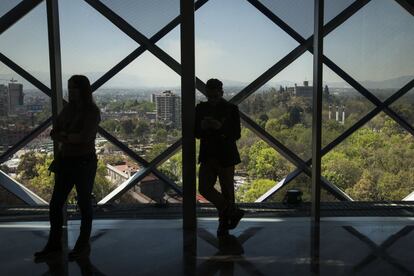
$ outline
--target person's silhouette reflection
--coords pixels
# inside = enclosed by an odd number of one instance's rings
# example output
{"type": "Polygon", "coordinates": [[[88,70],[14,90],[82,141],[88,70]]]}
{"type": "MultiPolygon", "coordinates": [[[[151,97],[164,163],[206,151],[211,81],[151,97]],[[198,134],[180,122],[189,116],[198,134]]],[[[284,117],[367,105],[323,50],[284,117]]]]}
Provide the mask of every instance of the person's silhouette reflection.
{"type": "Polygon", "coordinates": [[[59,150],[52,164],[49,169],[55,173],[55,183],[49,209],[50,225],[51,225],[48,242],[44,248],[40,251],[35,253],[35,258],[46,258],[54,254],[62,252],[62,245],[63,207],[71,190],[75,185],[78,197],[78,203],[81,213],[81,221],[80,234],[76,243],[69,255],[74,258],[89,254],[90,250],[90,245],[89,241],[92,225],[92,192],[97,166],[97,157],[95,151],[95,140],[100,119],[100,112],[92,97],[92,92],[89,80],[85,76],[75,75],[70,78],[68,82],[69,102],[63,109],[57,117],[56,122],[50,134],[55,143],[58,143],[59,150]]]}
{"type": "MultiPolygon", "coordinates": [[[[62,255],[55,255],[52,257],[48,258],[43,261],[48,267],[48,271],[43,274],[44,275],[60,276],[70,274],[66,271],[68,268],[65,261],[62,255]]],[[[79,267],[82,276],[105,276],[105,274],[100,271],[94,266],[90,260],[89,256],[80,257],[75,259],[76,263],[79,267]]]]}
{"type": "Polygon", "coordinates": [[[219,250],[218,255],[240,255],[244,254],[244,249],[242,245],[237,238],[233,235],[227,235],[223,236],[219,236],[218,239],[219,243],[218,244],[218,248],[219,250]]]}

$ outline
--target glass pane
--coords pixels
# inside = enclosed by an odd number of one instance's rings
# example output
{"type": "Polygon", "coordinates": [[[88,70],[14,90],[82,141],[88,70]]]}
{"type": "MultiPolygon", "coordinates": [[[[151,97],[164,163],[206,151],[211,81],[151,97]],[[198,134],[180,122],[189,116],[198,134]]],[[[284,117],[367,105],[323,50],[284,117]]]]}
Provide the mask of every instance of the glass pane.
{"type": "Polygon", "coordinates": [[[286,22],[288,25],[305,38],[307,38],[313,34],[313,25],[314,1],[304,0],[287,1],[283,0],[260,0],[264,5],[276,15],[286,22]]]}
{"type": "Polygon", "coordinates": [[[161,29],[180,14],[180,0],[140,0],[142,1],[127,0],[119,1],[105,0],[100,1],[106,5],[130,24],[149,38],[161,29]]]}
{"type": "Polygon", "coordinates": [[[2,0],[0,6],[0,17],[1,17],[8,12],[18,4],[23,1],[21,0],[2,0]]]}
{"type": "Polygon", "coordinates": [[[322,158],[322,173],[325,177],[344,191],[355,200],[362,201],[400,201],[414,190],[414,172],[413,168],[414,146],[414,140],[413,136],[400,127],[397,123],[383,113],[381,113],[355,132],[343,142],[322,158]]]}
{"type": "Polygon", "coordinates": [[[302,158],[306,159],[311,157],[311,140],[312,118],[312,57],[310,53],[305,53],[277,75],[261,88],[262,91],[256,92],[240,104],[240,110],[245,113],[259,124],[269,133],[295,153],[302,158]]]}
{"type": "Polygon", "coordinates": [[[295,41],[246,1],[235,0],[223,1],[213,0],[206,3],[195,15],[196,39],[195,43],[196,57],[196,75],[204,81],[214,77],[223,81],[227,88],[235,86],[239,90],[248,84],[277,62],[298,45],[295,41]]]}
{"type": "Polygon", "coordinates": [[[325,38],[324,47],[325,55],[332,59],[335,63],[378,97],[383,100],[399,89],[413,78],[414,72],[414,57],[411,52],[414,47],[414,21],[413,16],[404,9],[395,1],[381,0],[376,1],[372,1],[325,38]]]}
{"type": "Polygon", "coordinates": [[[175,142],[181,137],[181,100],[180,77],[173,71],[150,53],[145,52],[108,82],[94,94],[97,104],[101,109],[102,117],[101,126],[124,143],[147,161],[151,160],[175,142]]]}
{"type": "MultiPolygon", "coordinates": [[[[50,86],[48,43],[47,18],[46,15],[46,5],[44,1],[26,15],[20,20],[0,35],[0,52],[10,59],[40,81],[47,86],[50,86]]],[[[2,70],[3,64],[0,64],[0,72],[2,70]]]]}
{"type": "Polygon", "coordinates": [[[322,101],[323,105],[322,110],[322,147],[324,147],[334,140],[340,135],[360,120],[375,107],[368,99],[351,87],[327,67],[323,66],[323,84],[324,84],[322,101]]]}
{"type": "Polygon", "coordinates": [[[59,9],[60,23],[62,64],[63,78],[63,88],[67,89],[67,80],[74,74],[83,74],[87,76],[92,83],[98,79],[105,73],[139,46],[138,44],[127,36],[108,20],[90,6],[85,1],[79,0],[59,0],[59,9]]]}

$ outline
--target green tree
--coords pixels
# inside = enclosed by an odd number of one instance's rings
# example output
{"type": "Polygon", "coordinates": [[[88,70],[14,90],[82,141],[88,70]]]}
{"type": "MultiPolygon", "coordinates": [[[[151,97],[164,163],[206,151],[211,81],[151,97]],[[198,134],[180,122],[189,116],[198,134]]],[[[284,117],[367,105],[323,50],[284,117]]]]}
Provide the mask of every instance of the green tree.
{"type": "Polygon", "coordinates": [[[40,155],[33,151],[29,151],[21,156],[19,164],[17,168],[17,170],[19,173],[19,179],[22,181],[28,180],[33,178],[37,176],[38,174],[37,168],[37,164],[45,162],[45,155],[40,155]]]}
{"type": "Polygon", "coordinates": [[[261,196],[267,191],[275,185],[275,181],[274,180],[266,179],[256,179],[252,181],[253,182],[243,184],[237,191],[236,194],[237,201],[242,202],[253,202],[259,198],[261,196]]]}
{"type": "Polygon", "coordinates": [[[128,120],[123,120],[120,122],[121,128],[121,133],[126,136],[130,136],[133,133],[135,126],[132,120],[130,119],[126,119],[128,120]]]}
{"type": "Polygon", "coordinates": [[[152,148],[146,155],[146,160],[150,161],[151,160],[152,160],[166,149],[167,149],[168,145],[165,143],[157,143],[159,144],[155,144],[152,148]]]}

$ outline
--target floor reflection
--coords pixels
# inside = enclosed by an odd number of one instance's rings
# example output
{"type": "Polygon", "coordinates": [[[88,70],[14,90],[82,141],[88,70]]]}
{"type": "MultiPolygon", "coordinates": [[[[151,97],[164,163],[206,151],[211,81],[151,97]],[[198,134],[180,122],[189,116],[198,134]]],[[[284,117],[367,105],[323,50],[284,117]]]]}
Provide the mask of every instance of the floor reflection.
{"type": "MultiPolygon", "coordinates": [[[[42,276],[50,275],[53,276],[71,275],[68,271],[68,262],[72,262],[77,264],[80,270],[82,276],[106,276],[97,267],[93,265],[90,259],[89,255],[85,256],[75,259],[68,259],[67,252],[68,254],[68,248],[66,247],[61,254],[54,255],[48,258],[40,259],[34,259],[35,264],[46,264],[49,270],[42,274],[42,276]]],[[[105,235],[106,231],[104,230],[98,230],[91,236],[90,240],[92,244],[98,240],[105,235]]],[[[33,231],[34,234],[47,241],[48,236],[48,232],[39,232],[33,231]]]]}
{"type": "Polygon", "coordinates": [[[342,226],[346,231],[360,240],[370,247],[372,251],[372,253],[363,259],[352,268],[353,273],[359,272],[365,267],[374,261],[379,258],[388,263],[405,275],[414,275],[414,273],[401,264],[397,259],[393,257],[388,254],[387,250],[400,239],[405,236],[409,234],[414,230],[414,226],[406,226],[401,229],[397,233],[390,236],[383,242],[379,246],[368,237],[357,230],[351,226],[342,226]]]}
{"type": "MultiPolygon", "coordinates": [[[[216,254],[204,260],[197,268],[197,275],[213,275],[218,272],[221,275],[234,275],[236,265],[238,265],[249,275],[265,275],[259,271],[253,263],[247,260],[244,256],[244,251],[243,244],[251,238],[262,229],[258,227],[252,227],[247,229],[238,236],[230,235],[219,237],[219,238],[201,227],[198,231],[198,236],[212,246],[218,250],[216,254]]],[[[197,259],[205,259],[200,257],[197,259]]]]}
{"type": "Polygon", "coordinates": [[[198,231],[182,231],[182,220],[97,220],[94,225],[94,230],[91,239],[92,249],[91,256],[70,262],[67,257],[67,251],[74,246],[79,230],[79,221],[68,226],[68,247],[59,258],[52,258],[40,264],[33,263],[33,252],[45,245],[48,234],[48,224],[44,222],[22,223],[0,223],[0,275],[176,275],[312,275],[312,265],[317,265],[313,275],[414,275],[414,264],[411,251],[414,246],[414,218],[345,218],[325,219],[320,226],[320,243],[313,243],[310,228],[310,221],[302,218],[291,218],[283,220],[244,220],[240,227],[227,237],[217,238],[215,234],[217,225],[216,221],[210,219],[200,220],[198,231]],[[314,257],[311,253],[312,245],[319,245],[314,248],[314,257]]]}

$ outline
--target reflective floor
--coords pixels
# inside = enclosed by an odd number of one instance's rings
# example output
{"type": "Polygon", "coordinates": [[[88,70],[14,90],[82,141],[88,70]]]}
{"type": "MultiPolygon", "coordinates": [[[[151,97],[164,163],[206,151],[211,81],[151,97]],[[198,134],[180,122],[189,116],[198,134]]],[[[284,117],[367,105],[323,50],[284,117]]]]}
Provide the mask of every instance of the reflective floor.
{"type": "MultiPolygon", "coordinates": [[[[414,275],[413,249],[414,245],[414,219],[389,217],[365,218],[323,218],[320,229],[320,248],[314,247],[315,257],[311,258],[311,240],[310,221],[306,218],[262,219],[244,219],[231,236],[219,240],[215,235],[217,224],[216,219],[199,219],[197,233],[183,233],[180,220],[95,220],[92,241],[92,251],[90,257],[76,262],[68,262],[65,254],[43,263],[35,263],[32,257],[33,253],[45,244],[49,227],[47,222],[0,223],[0,275],[238,275],[414,275]]],[[[69,249],[73,246],[78,233],[79,221],[69,221],[68,239],[69,249]]]]}

